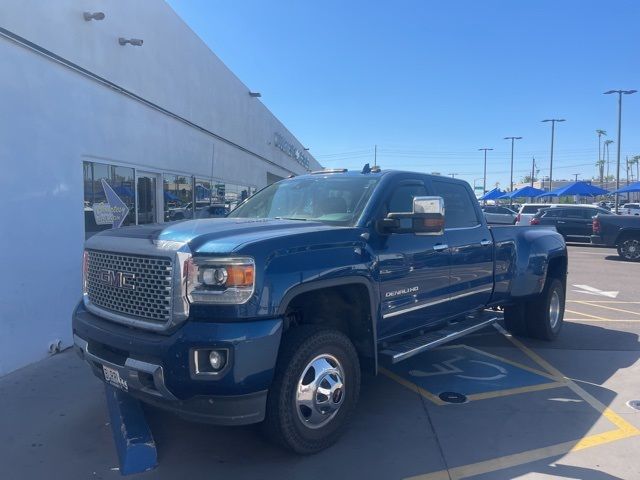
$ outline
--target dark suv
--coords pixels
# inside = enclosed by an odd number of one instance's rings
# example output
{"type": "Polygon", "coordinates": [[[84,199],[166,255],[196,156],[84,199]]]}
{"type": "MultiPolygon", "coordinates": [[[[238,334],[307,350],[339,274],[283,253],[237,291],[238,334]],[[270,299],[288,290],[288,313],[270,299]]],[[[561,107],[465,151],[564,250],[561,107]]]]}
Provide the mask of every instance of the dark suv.
{"type": "Polygon", "coordinates": [[[582,206],[572,205],[571,206],[550,208],[541,209],[530,221],[530,225],[548,225],[555,226],[557,230],[566,240],[570,239],[579,241],[590,242],[590,237],[592,234],[593,217],[598,214],[605,215],[612,215],[610,211],[600,207],[586,205],[582,206]]]}

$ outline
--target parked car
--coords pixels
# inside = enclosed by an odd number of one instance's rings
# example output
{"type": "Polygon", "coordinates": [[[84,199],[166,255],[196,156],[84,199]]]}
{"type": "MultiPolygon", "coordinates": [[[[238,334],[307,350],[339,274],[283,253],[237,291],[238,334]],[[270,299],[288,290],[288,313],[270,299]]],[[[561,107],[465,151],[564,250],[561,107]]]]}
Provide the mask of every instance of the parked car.
{"type": "Polygon", "coordinates": [[[628,261],[640,261],[640,217],[635,216],[617,215],[602,215],[598,214],[593,220],[591,242],[592,244],[612,247],[616,247],[620,257],[628,261]]]}
{"type": "Polygon", "coordinates": [[[528,204],[524,203],[521,207],[516,217],[515,225],[522,226],[522,225],[526,226],[530,225],[530,220],[540,209],[544,208],[548,208],[553,204],[545,203],[534,203],[528,204]]]}
{"type": "Polygon", "coordinates": [[[282,180],[258,192],[224,218],[113,229],[96,234],[85,243],[83,269],[84,297],[72,315],[75,348],[99,379],[126,394],[193,420],[228,425],[239,425],[263,422],[263,430],[273,441],[297,453],[312,454],[334,444],[357,407],[362,369],[375,373],[379,364],[394,364],[495,323],[495,309],[503,307],[505,327],[514,334],[553,341],[563,325],[568,257],[565,243],[557,231],[532,227],[489,228],[469,183],[457,179],[407,172],[364,170],[360,172],[319,172],[282,180]]]}
{"type": "Polygon", "coordinates": [[[627,203],[621,206],[620,213],[624,215],[634,215],[639,216],[640,214],[640,203],[627,203]]]}
{"type": "Polygon", "coordinates": [[[516,219],[517,213],[511,209],[501,206],[483,206],[482,209],[488,224],[501,224],[514,225],[516,219]]]}
{"type": "Polygon", "coordinates": [[[609,210],[599,207],[591,205],[571,206],[566,206],[558,205],[557,207],[541,209],[538,213],[531,218],[530,225],[540,225],[555,226],[557,231],[567,240],[590,242],[591,240],[593,219],[594,215],[613,215],[609,210]]]}

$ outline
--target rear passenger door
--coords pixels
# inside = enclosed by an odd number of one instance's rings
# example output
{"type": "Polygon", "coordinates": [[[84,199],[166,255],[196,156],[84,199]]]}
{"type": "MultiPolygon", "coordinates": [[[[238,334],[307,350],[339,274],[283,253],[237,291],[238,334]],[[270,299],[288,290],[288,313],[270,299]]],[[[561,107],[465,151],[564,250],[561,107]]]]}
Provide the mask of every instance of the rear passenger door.
{"type": "Polygon", "coordinates": [[[457,316],[484,307],[492,295],[494,275],[493,267],[494,263],[493,255],[494,251],[491,233],[487,225],[481,219],[478,207],[470,187],[464,183],[434,178],[431,182],[434,194],[443,198],[445,207],[445,233],[451,257],[450,286],[451,297],[450,302],[450,313],[457,316]]]}

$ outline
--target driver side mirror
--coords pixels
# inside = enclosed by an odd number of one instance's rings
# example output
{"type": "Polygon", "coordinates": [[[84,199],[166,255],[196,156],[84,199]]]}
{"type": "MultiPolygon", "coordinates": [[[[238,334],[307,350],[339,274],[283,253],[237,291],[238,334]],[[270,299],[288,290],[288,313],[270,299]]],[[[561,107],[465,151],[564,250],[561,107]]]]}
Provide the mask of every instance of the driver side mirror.
{"type": "Polygon", "coordinates": [[[413,199],[413,212],[392,212],[388,213],[387,217],[378,222],[378,229],[384,233],[413,233],[425,235],[440,235],[444,233],[445,217],[445,212],[444,201],[442,197],[432,196],[418,196],[413,199]]]}

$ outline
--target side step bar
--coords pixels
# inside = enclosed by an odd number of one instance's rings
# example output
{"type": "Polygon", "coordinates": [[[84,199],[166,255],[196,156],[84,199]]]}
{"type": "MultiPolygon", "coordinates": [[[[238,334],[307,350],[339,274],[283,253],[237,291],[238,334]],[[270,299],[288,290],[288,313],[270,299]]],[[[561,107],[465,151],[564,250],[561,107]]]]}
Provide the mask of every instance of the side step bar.
{"type": "Polygon", "coordinates": [[[390,364],[394,364],[413,356],[459,338],[468,334],[472,333],[495,323],[498,319],[494,312],[483,312],[482,314],[464,319],[455,323],[451,323],[443,328],[414,337],[386,345],[383,350],[379,351],[379,357],[381,361],[390,364]]]}

